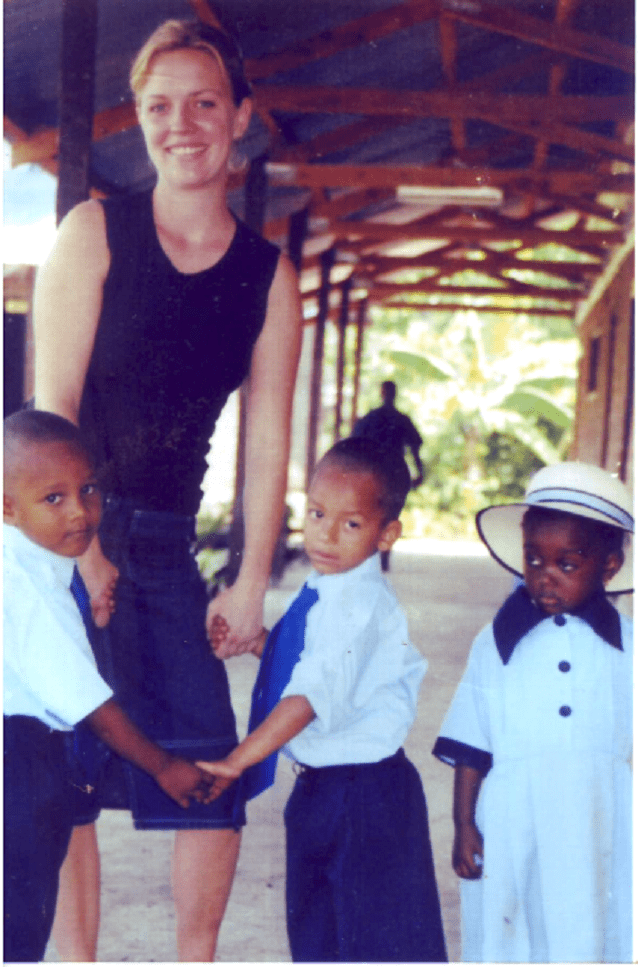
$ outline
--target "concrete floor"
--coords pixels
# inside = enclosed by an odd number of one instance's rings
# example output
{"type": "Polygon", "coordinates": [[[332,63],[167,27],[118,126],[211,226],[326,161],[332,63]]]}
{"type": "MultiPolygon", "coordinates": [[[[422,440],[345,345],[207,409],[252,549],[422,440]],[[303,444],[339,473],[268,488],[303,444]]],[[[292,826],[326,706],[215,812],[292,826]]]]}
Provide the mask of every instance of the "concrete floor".
{"type": "MultiPolygon", "coordinates": [[[[428,801],[431,832],[450,961],[458,961],[460,955],[457,878],[450,867],[452,770],[434,759],[430,753],[442,719],[464,667],[468,649],[477,631],[489,621],[511,587],[512,578],[485,555],[479,544],[404,541],[393,551],[390,579],[407,613],[413,642],[430,661],[420,696],[418,717],[406,743],[407,754],[419,768],[428,801]]],[[[98,822],[103,868],[102,923],[98,955],[101,962],[173,962],[176,956],[170,882],[171,832],[134,832],[128,813],[105,811],[98,822]]],[[[236,879],[221,932],[217,960],[230,963],[289,961],[284,912],[284,856],[282,811],[294,779],[289,763],[282,760],[275,786],[250,804],[236,879]]],[[[257,661],[247,656],[227,663],[240,735],[244,735],[257,661]]],[[[302,583],[306,569],[299,563],[288,570],[280,587],[268,592],[266,622],[270,626],[280,616],[290,596],[302,583]]],[[[58,959],[52,943],[46,960],[58,959]]]]}

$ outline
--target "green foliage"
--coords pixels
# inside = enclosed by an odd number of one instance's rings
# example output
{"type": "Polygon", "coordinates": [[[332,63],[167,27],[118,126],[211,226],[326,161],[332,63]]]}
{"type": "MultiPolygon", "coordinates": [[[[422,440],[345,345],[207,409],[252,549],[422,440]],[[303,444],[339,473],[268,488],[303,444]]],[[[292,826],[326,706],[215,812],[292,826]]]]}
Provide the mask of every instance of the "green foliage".
{"type": "MultiPolygon", "coordinates": [[[[472,310],[444,314],[376,309],[371,327],[366,331],[359,414],[379,405],[379,383],[388,378],[398,383],[397,407],[411,417],[424,438],[421,455],[427,474],[424,485],[410,494],[403,517],[405,533],[415,536],[475,536],[474,513],[488,503],[520,498],[531,475],[544,464],[563,459],[571,441],[576,369],[579,347],[571,320],[521,314],[478,314],[472,310]]],[[[327,351],[325,376],[329,375],[332,359],[327,351]]]]}

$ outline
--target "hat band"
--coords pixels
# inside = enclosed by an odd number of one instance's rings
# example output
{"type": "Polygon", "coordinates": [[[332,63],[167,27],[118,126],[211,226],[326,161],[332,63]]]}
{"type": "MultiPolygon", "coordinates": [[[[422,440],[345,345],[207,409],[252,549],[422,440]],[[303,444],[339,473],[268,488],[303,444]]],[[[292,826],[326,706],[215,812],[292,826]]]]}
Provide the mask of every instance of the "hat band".
{"type": "Polygon", "coordinates": [[[633,517],[617,505],[605,499],[583,491],[560,488],[545,488],[526,495],[525,502],[529,504],[534,504],[552,501],[557,501],[582,506],[606,515],[617,525],[627,530],[633,531],[634,523],[633,517]]]}

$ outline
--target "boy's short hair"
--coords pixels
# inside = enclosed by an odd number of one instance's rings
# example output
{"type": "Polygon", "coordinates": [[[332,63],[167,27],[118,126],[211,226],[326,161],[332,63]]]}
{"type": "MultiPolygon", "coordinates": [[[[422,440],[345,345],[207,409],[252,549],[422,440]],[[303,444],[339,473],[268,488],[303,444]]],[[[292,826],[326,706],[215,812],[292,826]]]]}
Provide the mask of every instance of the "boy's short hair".
{"type": "Polygon", "coordinates": [[[91,459],[90,449],[80,429],[68,420],[54,413],[35,409],[24,409],[14,413],[4,419],[4,459],[8,469],[22,446],[29,444],[66,443],[75,447],[91,459]]]}
{"type": "Polygon", "coordinates": [[[371,473],[379,483],[381,492],[380,501],[385,512],[384,523],[398,519],[411,486],[410,474],[406,463],[402,456],[382,450],[372,439],[360,437],[349,437],[338,442],[326,452],[317,465],[317,470],[325,460],[335,463],[347,470],[364,471],[371,473]]]}
{"type": "Polygon", "coordinates": [[[577,521],[583,532],[590,547],[601,552],[605,558],[610,554],[614,553],[623,558],[626,532],[621,529],[597,520],[553,508],[548,508],[540,506],[531,506],[524,513],[521,524],[523,530],[536,524],[545,524],[549,522],[577,521]]]}

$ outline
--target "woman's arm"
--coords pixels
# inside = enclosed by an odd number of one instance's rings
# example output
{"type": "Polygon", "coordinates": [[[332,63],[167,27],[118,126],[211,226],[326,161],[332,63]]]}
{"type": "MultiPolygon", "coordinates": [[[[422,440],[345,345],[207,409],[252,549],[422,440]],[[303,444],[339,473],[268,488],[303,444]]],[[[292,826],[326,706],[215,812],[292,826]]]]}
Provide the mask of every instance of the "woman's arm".
{"type": "Polygon", "coordinates": [[[103,210],[99,202],[89,201],[79,205],[68,214],[61,224],[53,250],[37,275],[34,298],[35,371],[36,407],[60,414],[77,424],[81,399],[102,304],[102,289],[108,271],[110,259],[107,243],[103,210]]]}
{"type": "Polygon", "coordinates": [[[245,543],[240,572],[234,585],[213,600],[208,610],[207,625],[212,640],[212,620],[217,613],[225,618],[230,628],[229,636],[215,648],[218,657],[224,658],[249,650],[262,629],[263,598],[268,584],[274,547],[281,528],[286,489],[290,442],[292,402],[301,342],[301,306],[296,273],[287,257],[281,255],[269,294],[266,320],[253,351],[247,389],[246,479],[243,500],[245,543]]]}
{"type": "MultiPolygon", "coordinates": [[[[54,412],[78,424],[81,399],[102,305],[102,292],[110,262],[103,209],[99,202],[91,201],[78,205],[63,220],[52,253],[37,275],[34,297],[35,373],[35,403],[38,408],[54,412]]],[[[101,627],[108,623],[113,607],[113,594],[118,575],[117,569],[104,557],[97,537],[78,564],[90,595],[95,622],[101,627]]]]}

